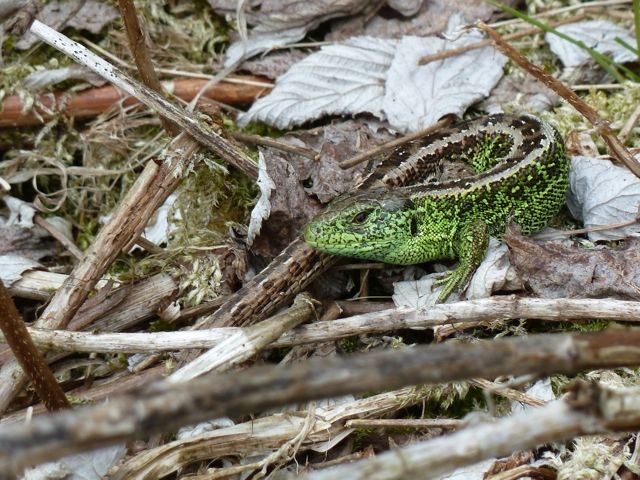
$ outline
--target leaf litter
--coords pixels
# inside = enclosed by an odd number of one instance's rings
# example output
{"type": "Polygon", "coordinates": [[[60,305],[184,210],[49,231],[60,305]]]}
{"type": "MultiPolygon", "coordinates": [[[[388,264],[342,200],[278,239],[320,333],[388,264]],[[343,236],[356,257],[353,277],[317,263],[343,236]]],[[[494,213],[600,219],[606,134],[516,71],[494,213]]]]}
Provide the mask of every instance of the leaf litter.
{"type": "MultiPolygon", "coordinates": [[[[155,258],[137,250],[128,257],[131,268],[113,269],[114,276],[145,275],[167,269],[180,272],[182,306],[195,306],[238,288],[246,269],[247,254],[271,258],[278,254],[323,205],[346,191],[376,163],[372,161],[344,171],[338,163],[393,138],[395,133],[418,131],[450,112],[461,117],[496,111],[534,111],[557,124],[566,138],[574,129],[585,135],[586,128],[576,114],[561,107],[550,113],[558,99],[512,69],[503,57],[489,46],[418,66],[419,58],[483,40],[478,31],[459,28],[476,19],[492,20],[495,9],[482,1],[463,2],[397,0],[378,5],[358,0],[339,2],[251,1],[243,2],[244,21],[250,26],[246,41],[224,27],[211,34],[206,28],[220,24],[200,7],[141,5],[153,37],[154,58],[164,67],[179,67],[198,72],[251,57],[239,69],[277,79],[275,89],[241,115],[225,114],[227,124],[271,132],[264,124],[282,129],[280,140],[291,145],[307,147],[319,153],[317,160],[262,145],[253,152],[260,160],[260,199],[253,211],[246,241],[242,232],[259,189],[208,159],[196,167],[149,235],[166,249],[155,258]],[[179,28],[190,15],[195,19],[189,31],[179,28]],[[305,42],[302,47],[270,51],[298,41],[305,42]],[[231,36],[234,42],[224,52],[220,44],[231,36]],[[229,230],[239,232],[233,242],[226,236],[229,230]],[[223,276],[223,267],[234,272],[223,276]],[[287,131],[302,124],[303,130],[287,131]]],[[[0,174],[10,174],[18,196],[31,200],[26,183],[39,176],[38,187],[46,194],[59,188],[58,175],[42,174],[43,159],[24,152],[40,148],[47,160],[57,158],[59,177],[70,178],[61,213],[74,220],[75,242],[90,244],[98,217],[117,203],[117,195],[128,189],[143,160],[162,142],[147,110],[141,108],[120,113],[112,112],[90,124],[49,124],[37,133],[37,141],[21,151],[0,152],[13,163],[0,174]],[[115,172],[101,180],[85,174],[80,182],[71,167],[77,162],[115,172]],[[83,134],[61,138],[59,132],[67,127],[83,134]]],[[[601,296],[635,299],[638,295],[637,260],[637,224],[588,234],[589,240],[539,243],[510,233],[506,238],[510,251],[496,240],[464,294],[466,299],[484,298],[496,292],[519,291],[547,298],[601,296]]],[[[638,215],[637,179],[620,167],[599,158],[573,156],[571,213],[587,227],[623,223],[638,215]]],[[[475,400],[467,383],[459,392],[450,385],[432,387],[426,396],[413,395],[385,411],[397,417],[477,412],[487,405],[475,400]],[[441,402],[415,411],[410,407],[428,397],[441,402]]],[[[99,35],[109,32],[101,46],[129,60],[125,40],[114,25],[114,7],[86,1],[76,15],[70,15],[81,3],[72,1],[46,4],[58,9],[69,27],[99,35]]],[[[7,215],[0,231],[2,251],[34,263],[28,267],[69,262],[56,256],[61,248],[30,225],[14,225],[7,215]]],[[[557,27],[620,62],[633,62],[637,57],[612,40],[618,36],[633,45],[635,41],[622,14],[615,22],[599,19],[557,27]]],[[[587,56],[551,36],[523,42],[529,56],[560,74],[584,64],[587,56]]],[[[617,129],[630,117],[629,105],[638,93],[637,86],[623,85],[621,94],[591,93],[617,129]]],[[[422,307],[430,296],[433,273],[423,280],[396,282],[393,298],[399,306],[422,307]]],[[[401,332],[383,340],[361,338],[338,344],[342,350],[395,348],[415,338],[415,332],[401,332]]],[[[361,295],[388,297],[392,292],[385,284],[399,269],[389,268],[362,274],[361,295]]],[[[375,439],[371,433],[341,429],[339,436],[322,443],[306,442],[304,450],[325,449],[327,455],[338,454],[338,439],[357,437],[355,450],[375,439]]],[[[209,0],[212,9],[237,24],[235,1],[209,0]]],[[[386,430],[385,437],[400,444],[421,438],[386,430]]],[[[584,451],[580,444],[553,468],[561,470],[584,451]]],[[[57,71],[68,82],[86,82],[79,72],[57,71]]],[[[37,64],[38,69],[58,67],[55,57],[37,64]]],[[[638,127],[632,128],[628,143],[638,147],[638,127]]],[[[216,435],[234,434],[232,424],[222,425],[216,435]]],[[[464,472],[482,475],[492,462],[464,472]]],[[[303,358],[307,351],[293,349],[287,358],[303,358]]],[[[231,451],[220,467],[237,465],[231,451]]],[[[22,68],[16,85],[36,69],[22,68]]],[[[270,420],[275,430],[284,428],[278,416],[270,420]]],[[[264,448],[258,458],[267,459],[274,448],[264,448]]],[[[346,297],[347,289],[340,283],[334,292],[346,297]]],[[[258,362],[278,361],[266,352],[258,362]]],[[[54,21],[53,13],[45,9],[44,21],[54,21]]],[[[80,464],[97,464],[97,457],[89,457],[80,464]]],[[[39,79],[38,89],[54,82],[39,79]]],[[[522,330],[506,326],[503,334],[522,330]]],[[[423,277],[424,269],[414,268],[417,277],[423,277]]],[[[479,330],[472,335],[486,336],[491,333],[479,330]]],[[[530,14],[539,8],[531,2],[530,14]]]]}

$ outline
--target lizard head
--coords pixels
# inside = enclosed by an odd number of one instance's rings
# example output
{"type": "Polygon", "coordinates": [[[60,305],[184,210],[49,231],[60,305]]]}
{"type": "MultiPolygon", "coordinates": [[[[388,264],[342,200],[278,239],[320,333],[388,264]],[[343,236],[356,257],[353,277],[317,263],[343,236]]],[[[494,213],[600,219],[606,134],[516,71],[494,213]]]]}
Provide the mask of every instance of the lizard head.
{"type": "Polygon", "coordinates": [[[330,204],[326,211],[314,218],[304,229],[304,238],[309,245],[323,252],[370,260],[382,261],[390,263],[408,263],[393,254],[413,239],[417,232],[417,225],[414,205],[410,198],[384,189],[375,189],[353,195],[339,197],[330,204]]]}

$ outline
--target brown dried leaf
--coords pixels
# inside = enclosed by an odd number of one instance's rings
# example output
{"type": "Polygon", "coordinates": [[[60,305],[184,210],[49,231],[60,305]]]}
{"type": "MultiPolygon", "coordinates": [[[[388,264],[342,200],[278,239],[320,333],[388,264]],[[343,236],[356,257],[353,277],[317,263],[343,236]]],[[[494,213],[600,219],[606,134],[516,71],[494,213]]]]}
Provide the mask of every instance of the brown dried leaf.
{"type": "Polygon", "coordinates": [[[393,138],[385,128],[377,128],[375,122],[367,124],[362,121],[346,121],[324,127],[285,135],[280,140],[294,145],[307,147],[319,153],[321,158],[318,162],[296,154],[284,152],[269,148],[262,149],[269,177],[275,185],[272,189],[270,199],[270,217],[262,224],[260,233],[253,244],[253,250],[263,256],[272,257],[278,253],[299,234],[304,225],[321,209],[320,202],[325,203],[350,190],[355,177],[361,174],[365,168],[365,163],[343,171],[339,166],[339,162],[351,157],[357,153],[368,150],[393,138]]]}
{"type": "Polygon", "coordinates": [[[306,194],[295,169],[283,156],[279,151],[269,148],[265,148],[260,150],[264,156],[267,174],[274,184],[271,191],[270,202],[270,213],[268,219],[262,222],[260,232],[253,242],[252,247],[253,251],[265,257],[274,257],[288,245],[298,234],[307,221],[320,210],[320,204],[306,194]]]}
{"type": "Polygon", "coordinates": [[[398,18],[396,14],[383,16],[384,12],[378,15],[359,29],[354,28],[353,23],[344,23],[333,30],[326,40],[334,40],[343,39],[347,36],[360,35],[388,38],[397,38],[408,35],[425,36],[438,34],[446,29],[448,20],[451,15],[457,13],[461,14],[472,23],[477,19],[488,20],[496,9],[483,0],[469,0],[465,2],[453,2],[445,0],[423,1],[417,13],[409,18],[402,17],[398,18]]]}
{"type": "Polygon", "coordinates": [[[592,298],[609,297],[633,300],[640,299],[640,250],[638,241],[634,240],[630,241],[620,248],[612,248],[586,249],[574,246],[567,246],[560,242],[540,243],[509,230],[504,238],[511,251],[511,263],[517,270],[525,285],[538,296],[548,298],[592,298]]]}
{"type": "Polygon", "coordinates": [[[274,79],[284,74],[291,66],[305,58],[308,54],[299,50],[291,50],[289,51],[279,51],[252,60],[246,61],[238,69],[243,70],[255,75],[259,75],[274,79]]]}
{"type": "Polygon", "coordinates": [[[339,163],[361,152],[369,150],[395,138],[386,128],[381,126],[377,122],[349,121],[340,122],[318,129],[294,133],[289,136],[296,138],[309,148],[320,153],[320,161],[315,161],[299,156],[292,160],[300,178],[312,181],[308,191],[315,195],[322,203],[326,203],[337,196],[350,190],[356,177],[362,175],[365,169],[366,163],[345,170],[339,167],[339,163]]]}

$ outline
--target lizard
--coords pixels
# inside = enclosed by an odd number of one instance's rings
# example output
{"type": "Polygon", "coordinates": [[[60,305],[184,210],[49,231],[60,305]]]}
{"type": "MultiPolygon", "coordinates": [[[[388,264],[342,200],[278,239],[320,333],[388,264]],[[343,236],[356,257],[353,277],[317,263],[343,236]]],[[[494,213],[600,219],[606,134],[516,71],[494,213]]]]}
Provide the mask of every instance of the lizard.
{"type": "Polygon", "coordinates": [[[484,257],[490,236],[502,237],[511,218],[526,235],[543,229],[564,203],[568,183],[569,164],[566,158],[562,138],[554,127],[533,116],[498,114],[463,122],[445,131],[425,137],[411,154],[395,154],[364,182],[367,189],[338,197],[330,203],[327,209],[309,222],[304,229],[304,240],[312,247],[322,252],[400,265],[416,264],[435,260],[458,259],[457,267],[438,280],[443,287],[436,301],[444,302],[451,293],[465,286],[484,257]],[[455,180],[436,183],[406,185],[407,178],[417,178],[423,170],[431,170],[444,158],[468,163],[474,175],[455,180]]]}

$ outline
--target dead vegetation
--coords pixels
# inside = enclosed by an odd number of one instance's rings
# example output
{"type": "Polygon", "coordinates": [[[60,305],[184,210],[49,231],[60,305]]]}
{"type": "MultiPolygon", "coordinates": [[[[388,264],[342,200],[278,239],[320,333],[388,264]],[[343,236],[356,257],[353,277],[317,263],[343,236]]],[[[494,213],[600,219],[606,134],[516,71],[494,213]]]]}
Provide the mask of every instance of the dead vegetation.
{"type": "MultiPolygon", "coordinates": [[[[0,344],[0,473],[7,476],[35,475],[59,479],[73,471],[89,478],[446,478],[632,478],[640,472],[637,443],[640,351],[637,263],[639,174],[640,118],[640,1],[611,0],[576,3],[533,1],[505,7],[479,1],[309,2],[281,1],[129,2],[14,0],[0,5],[3,24],[0,87],[0,186],[5,207],[0,217],[0,322],[6,343],[0,344]],[[329,202],[371,172],[390,147],[461,118],[498,110],[538,114],[561,129],[571,155],[572,173],[568,207],[541,241],[509,232],[504,243],[495,242],[466,290],[450,304],[434,305],[433,279],[446,265],[421,265],[405,268],[337,259],[310,249],[299,237],[303,225],[329,202]]],[[[442,178],[464,175],[463,166],[446,164],[442,178]]]]}

